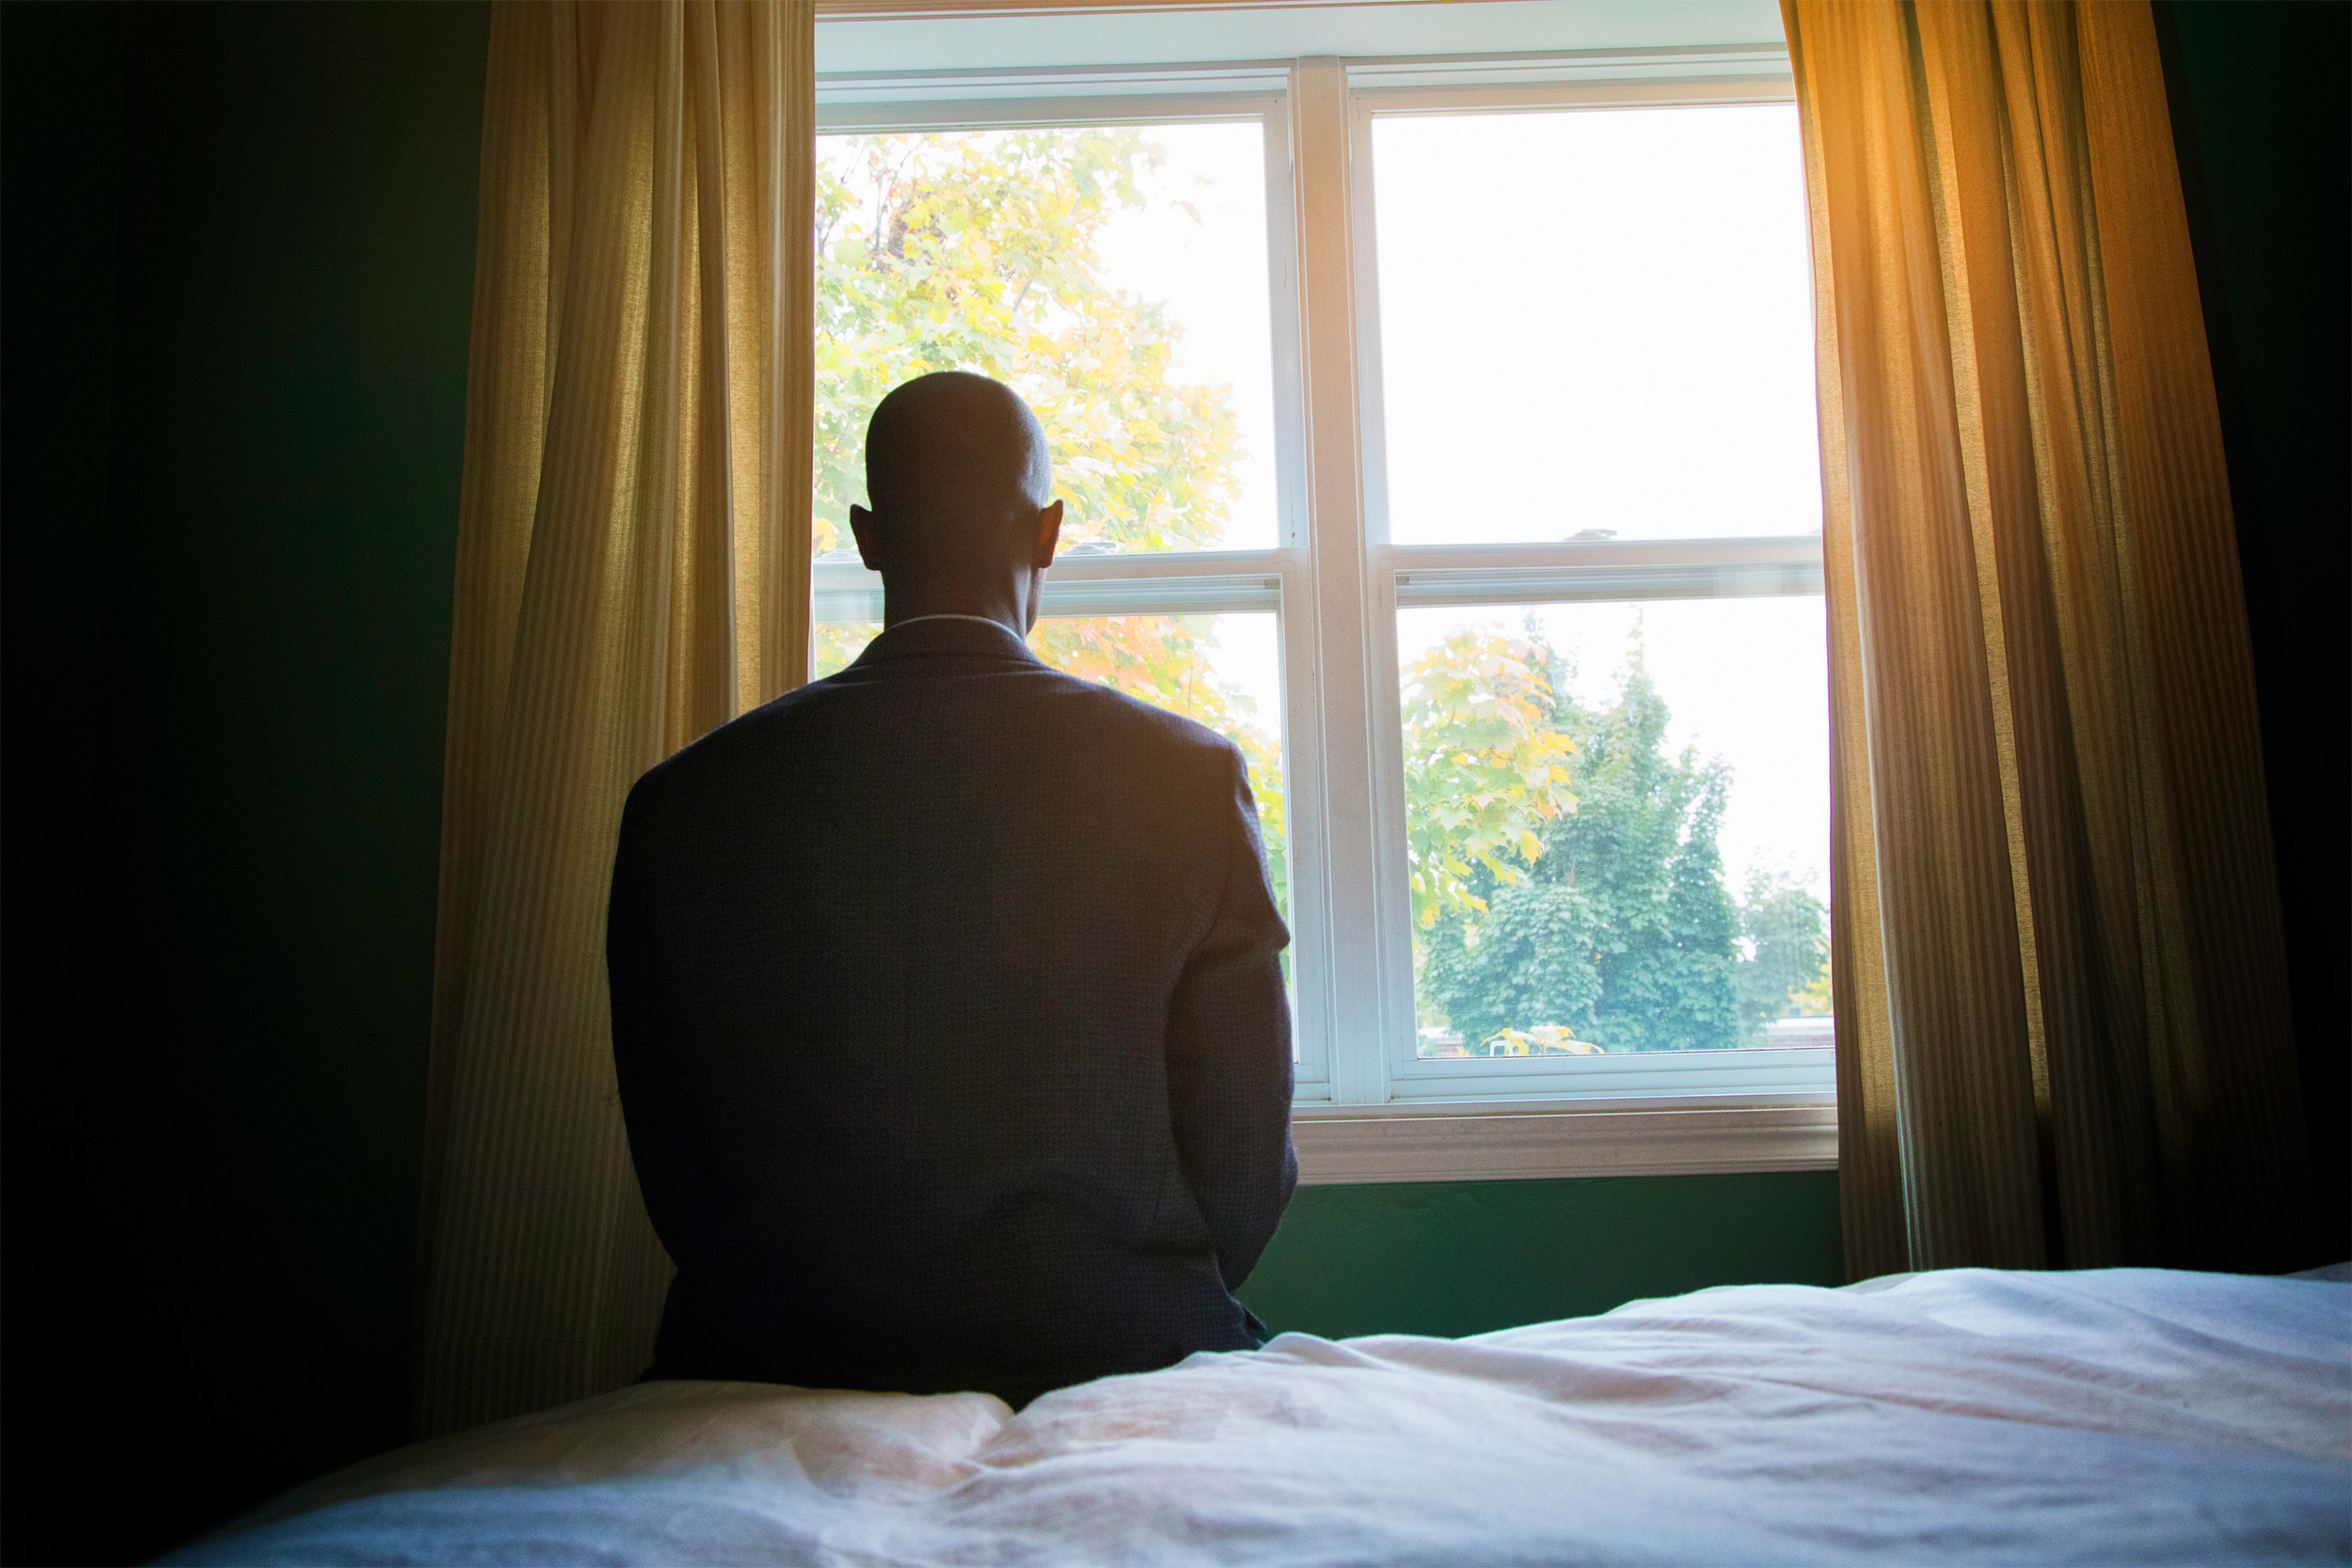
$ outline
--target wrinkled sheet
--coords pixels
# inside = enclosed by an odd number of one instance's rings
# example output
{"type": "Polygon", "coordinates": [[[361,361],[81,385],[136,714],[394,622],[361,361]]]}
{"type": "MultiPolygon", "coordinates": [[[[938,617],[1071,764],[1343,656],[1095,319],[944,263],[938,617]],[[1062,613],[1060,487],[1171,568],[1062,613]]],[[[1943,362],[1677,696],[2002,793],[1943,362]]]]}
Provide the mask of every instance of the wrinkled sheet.
{"type": "Polygon", "coordinates": [[[1843,1288],[1729,1287],[1462,1339],[1281,1336],[1259,1353],[1196,1355],[1176,1368],[1058,1390],[1014,1417],[993,1397],[852,1394],[712,1382],[647,1385],[400,1451],[315,1482],[170,1560],[186,1563],[1447,1564],[1887,1562],[2280,1562],[2352,1560],[2352,1283],[2136,1270],[2058,1274],[1949,1271],[1843,1288]]]}

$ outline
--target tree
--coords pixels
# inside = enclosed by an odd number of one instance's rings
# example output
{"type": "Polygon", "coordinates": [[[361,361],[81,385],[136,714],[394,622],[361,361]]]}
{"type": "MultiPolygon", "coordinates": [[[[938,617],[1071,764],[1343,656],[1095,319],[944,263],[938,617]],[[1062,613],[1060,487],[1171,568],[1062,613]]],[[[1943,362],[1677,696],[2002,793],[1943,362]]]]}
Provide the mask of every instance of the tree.
{"type": "MultiPolygon", "coordinates": [[[[1415,667],[1414,693],[1444,692],[1456,708],[1505,703],[1541,688],[1547,725],[1567,742],[1576,809],[1545,820],[1536,831],[1542,848],[1515,866],[1473,865],[1460,895],[1425,927],[1419,957],[1425,1022],[1448,1023],[1472,1051],[1551,1026],[1609,1052],[1728,1048],[1748,1042],[1739,999],[1754,990],[1734,942],[1744,922],[1725,889],[1716,836],[1730,780],[1724,765],[1664,748],[1669,712],[1645,668],[1638,635],[1630,644],[1624,680],[1608,706],[1590,711],[1566,697],[1568,672],[1531,619],[1523,637],[1510,641],[1532,680],[1468,657],[1497,631],[1458,634],[1415,667]]],[[[1432,777],[1410,778],[1417,755],[1408,755],[1407,799],[1434,788],[1432,777]]],[[[1407,734],[1428,717],[1408,710],[1407,734]]]]}
{"type": "Polygon", "coordinates": [[[1486,912],[1486,895],[1472,889],[1515,886],[1519,874],[1509,862],[1532,866],[1545,852],[1538,830],[1578,808],[1565,763],[1577,747],[1556,723],[1559,700],[1542,661],[1549,649],[1497,630],[1463,630],[1418,659],[1406,681],[1404,728],[1410,884],[1417,925],[1427,929],[1442,915],[1486,912]]]}
{"type": "Polygon", "coordinates": [[[1762,1024],[1773,1018],[1827,1014],[1827,912],[1819,899],[1786,876],[1758,870],[1750,876],[1740,913],[1740,934],[1750,956],[1740,966],[1737,977],[1744,1035],[1752,1042],[1761,1037],[1762,1024]]]}
{"type": "Polygon", "coordinates": [[[1182,331],[1158,304],[1109,287],[1101,277],[1100,234],[1118,211],[1142,204],[1144,181],[1164,162],[1159,148],[1133,130],[1051,130],[855,136],[834,139],[818,166],[816,527],[819,550],[846,546],[846,507],[861,497],[863,424],[880,397],[905,379],[953,368],[993,376],[1019,389],[1046,426],[1057,461],[1057,492],[1069,502],[1064,545],[1153,550],[1212,543],[1236,488],[1240,433],[1228,387],[1183,383],[1171,375],[1182,331]]]}

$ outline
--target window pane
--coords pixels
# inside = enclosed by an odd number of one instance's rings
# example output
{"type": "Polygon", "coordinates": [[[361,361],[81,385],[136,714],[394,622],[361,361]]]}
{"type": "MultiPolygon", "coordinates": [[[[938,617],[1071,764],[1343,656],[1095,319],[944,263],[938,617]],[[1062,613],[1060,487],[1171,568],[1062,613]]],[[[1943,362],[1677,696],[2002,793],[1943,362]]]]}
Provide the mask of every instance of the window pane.
{"type": "Polygon", "coordinates": [[[1555,541],[1577,536],[1651,538],[1805,533],[1820,529],[1810,279],[1802,158],[1793,106],[1747,105],[1376,119],[1373,126],[1390,535],[1398,544],[1555,541]]]}
{"type": "MultiPolygon", "coordinates": [[[[1257,800],[1278,906],[1288,922],[1288,852],[1279,620],[1271,611],[1042,618],[1029,638],[1033,652],[1053,667],[1195,719],[1236,742],[1248,762],[1251,790],[1257,800]]],[[[813,672],[819,679],[847,666],[881,630],[877,623],[819,624],[813,672]]]]}
{"type": "Polygon", "coordinates": [[[1065,554],[1272,546],[1278,541],[1263,129],[1254,122],[818,136],[816,550],[852,561],[846,509],[865,501],[862,438],[872,407],[896,384],[933,370],[965,369],[1003,379],[1026,396],[1047,430],[1067,510],[1065,554]]]}
{"type": "Polygon", "coordinates": [[[1828,747],[1823,605],[1818,596],[1405,610],[1397,614],[1420,1055],[1581,1054],[1829,1044],[1827,963],[1828,747]]]}

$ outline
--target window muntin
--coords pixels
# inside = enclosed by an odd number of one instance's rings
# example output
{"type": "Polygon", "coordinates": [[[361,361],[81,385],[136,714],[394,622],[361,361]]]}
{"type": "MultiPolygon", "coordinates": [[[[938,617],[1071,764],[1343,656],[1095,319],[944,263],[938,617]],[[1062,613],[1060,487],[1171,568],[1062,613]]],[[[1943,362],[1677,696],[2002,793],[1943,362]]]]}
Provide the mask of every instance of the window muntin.
{"type": "Polygon", "coordinates": [[[998,377],[1023,392],[1047,429],[1068,513],[1062,544],[1066,556],[1275,546],[1279,533],[1263,126],[1256,119],[1199,123],[1064,125],[847,133],[818,136],[816,552],[821,562],[855,562],[846,509],[864,500],[863,420],[888,388],[929,370],[965,369],[998,377]]]}
{"type": "Polygon", "coordinates": [[[1385,413],[1388,539],[1405,545],[1800,534],[1820,529],[1810,283],[1802,157],[1793,105],[1746,103],[1503,113],[1383,114],[1372,119],[1380,365],[1385,413]]]}
{"type": "Polygon", "coordinates": [[[1414,909],[1416,1057],[1422,1060],[1548,1059],[1562,1069],[1598,1055],[1775,1050],[1792,1034],[1825,1042],[1828,806],[1825,637],[1820,598],[1807,595],[1405,608],[1397,612],[1403,765],[1414,909]],[[1766,1025],[1799,1016],[1822,1020],[1808,1030],[1766,1025]]]}

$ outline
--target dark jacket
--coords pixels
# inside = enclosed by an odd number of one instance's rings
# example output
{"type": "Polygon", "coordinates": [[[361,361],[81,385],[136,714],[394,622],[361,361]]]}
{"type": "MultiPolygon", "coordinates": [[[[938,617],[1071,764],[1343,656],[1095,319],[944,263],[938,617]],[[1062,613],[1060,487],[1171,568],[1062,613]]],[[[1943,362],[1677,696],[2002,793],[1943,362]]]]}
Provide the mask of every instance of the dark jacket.
{"type": "Polygon", "coordinates": [[[1268,889],[1255,811],[1238,750],[1204,726],[1048,669],[1001,626],[932,618],[885,631],[855,663],[719,729],[640,779],[626,810],[607,925],[615,1057],[633,1158],[652,1220],[677,1266],[651,1375],[917,1391],[981,1388],[1019,1402],[1053,1386],[1168,1364],[1194,1351],[1251,1348],[1262,1333],[1233,1296],[1273,1232],[1294,1187],[1290,1021],[1277,954],[1288,940],[1268,889]]]}

